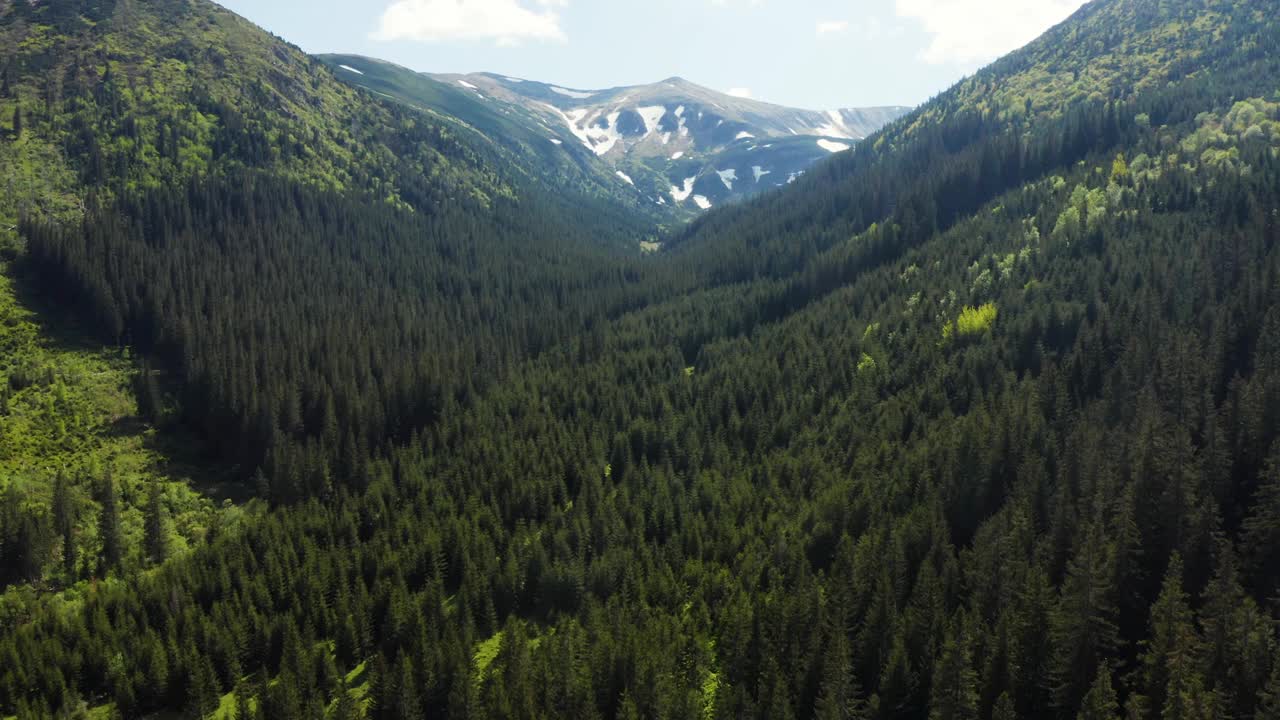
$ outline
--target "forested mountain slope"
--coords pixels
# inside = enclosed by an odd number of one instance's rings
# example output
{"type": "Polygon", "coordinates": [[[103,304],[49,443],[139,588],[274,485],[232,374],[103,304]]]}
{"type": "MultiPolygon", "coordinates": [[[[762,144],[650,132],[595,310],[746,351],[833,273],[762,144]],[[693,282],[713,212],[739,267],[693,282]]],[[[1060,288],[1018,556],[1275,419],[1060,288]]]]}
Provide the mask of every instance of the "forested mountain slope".
{"type": "Polygon", "coordinates": [[[71,603],[37,599],[0,619],[0,707],[25,719],[87,706],[132,717],[166,710],[266,718],[554,718],[1273,718],[1280,712],[1280,416],[1280,38],[1277,2],[1097,0],[1043,39],[979,74],[785,191],[703,219],[675,238],[676,249],[639,263],[528,265],[549,283],[505,288],[491,305],[478,278],[508,277],[442,237],[430,262],[399,268],[401,238],[417,236],[418,214],[386,214],[284,181],[202,182],[91,207],[84,227],[27,221],[32,266],[149,354],[187,372],[189,419],[244,444],[228,456],[265,459],[258,488],[277,508],[182,559],[102,587],[71,603]],[[506,348],[492,336],[522,303],[532,303],[519,348],[506,348]],[[306,268],[322,278],[323,295],[305,292],[279,271],[320,248],[306,268]],[[442,372],[403,372],[404,361],[443,336],[442,372]],[[431,384],[471,363],[499,381],[431,384]],[[535,318],[575,318],[585,327],[543,338],[535,318]],[[256,293],[247,314],[218,299],[237,286],[256,293]],[[1091,77],[1085,93],[1058,86],[1076,72],[1091,77]],[[1027,93],[1021,104],[996,102],[1005,86],[1027,93]],[[402,292],[427,277],[441,283],[435,293],[402,292]],[[478,335],[448,334],[458,321],[478,335]]]}
{"type": "Polygon", "coordinates": [[[659,205],[616,174],[613,168],[599,161],[595,154],[569,136],[566,140],[545,127],[546,120],[515,104],[498,103],[464,86],[445,81],[386,62],[358,56],[324,55],[318,57],[347,83],[396,100],[445,123],[456,125],[461,132],[470,134],[502,155],[507,163],[561,193],[577,193],[628,208],[656,224],[677,221],[675,206],[659,205]]]}
{"type": "Polygon", "coordinates": [[[1191,121],[1195,113],[1254,95],[1270,96],[1276,72],[1276,26],[1270,4],[1209,0],[1166,2],[1135,0],[1128,2],[1090,2],[1069,21],[947,91],[851,151],[807,175],[792,192],[772,194],[749,207],[717,213],[676,232],[668,243],[673,246],[697,240],[695,255],[715,282],[787,275],[816,254],[867,229],[873,223],[893,223],[917,239],[949,225],[999,194],[1100,149],[1123,149],[1140,114],[1157,126],[1191,121]],[[1239,95],[1242,85],[1255,91],[1239,95]]]}

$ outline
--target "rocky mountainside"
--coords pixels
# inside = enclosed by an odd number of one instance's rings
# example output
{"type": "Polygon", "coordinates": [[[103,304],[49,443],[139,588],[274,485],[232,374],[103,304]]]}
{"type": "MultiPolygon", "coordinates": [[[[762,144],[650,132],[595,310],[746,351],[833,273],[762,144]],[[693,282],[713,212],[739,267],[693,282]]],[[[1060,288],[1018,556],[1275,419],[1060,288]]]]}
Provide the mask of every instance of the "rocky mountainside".
{"type": "Polygon", "coordinates": [[[630,187],[646,201],[683,216],[791,183],[820,160],[847,149],[910,109],[898,107],[809,111],[730,96],[675,77],[648,85],[585,91],[496,74],[426,75],[383,62],[355,56],[322,56],[345,80],[400,98],[414,106],[448,115],[480,128],[488,127],[499,143],[532,141],[529,151],[547,157],[549,148],[559,149],[561,157],[550,162],[557,166],[569,160],[582,166],[584,156],[592,170],[630,187]]]}

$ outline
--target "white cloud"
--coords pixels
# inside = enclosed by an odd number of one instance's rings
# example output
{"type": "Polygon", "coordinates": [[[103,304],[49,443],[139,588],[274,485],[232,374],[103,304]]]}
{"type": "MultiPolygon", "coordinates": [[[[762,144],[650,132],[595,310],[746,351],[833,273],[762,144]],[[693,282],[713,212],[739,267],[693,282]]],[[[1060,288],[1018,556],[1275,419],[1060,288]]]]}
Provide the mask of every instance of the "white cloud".
{"type": "Polygon", "coordinates": [[[930,63],[969,63],[993,59],[1022,46],[1067,17],[1084,4],[1085,0],[895,0],[896,12],[901,17],[917,20],[932,38],[932,42],[922,53],[923,60],[930,63]]]}
{"type": "Polygon", "coordinates": [[[748,99],[752,98],[752,91],[748,88],[737,87],[739,88],[732,88],[726,91],[726,94],[733,97],[744,98],[748,99]]]}
{"type": "Polygon", "coordinates": [[[427,42],[454,40],[492,40],[501,45],[514,45],[523,40],[554,41],[562,42],[567,39],[560,25],[559,15],[553,8],[566,8],[569,0],[534,0],[540,10],[534,10],[517,0],[396,0],[383,12],[378,29],[373,35],[374,39],[385,41],[406,39],[427,42]]]}
{"type": "Polygon", "coordinates": [[[819,21],[816,26],[816,32],[818,36],[823,36],[831,34],[837,34],[844,33],[849,27],[849,22],[844,20],[819,21]]]}

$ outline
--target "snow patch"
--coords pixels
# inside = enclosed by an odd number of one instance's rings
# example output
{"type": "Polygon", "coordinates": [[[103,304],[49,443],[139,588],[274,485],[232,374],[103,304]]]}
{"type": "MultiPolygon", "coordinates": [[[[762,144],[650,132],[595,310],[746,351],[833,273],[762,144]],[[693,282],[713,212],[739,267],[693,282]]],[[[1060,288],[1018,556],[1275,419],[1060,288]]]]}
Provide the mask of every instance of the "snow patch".
{"type": "Polygon", "coordinates": [[[675,117],[682,117],[685,111],[685,106],[681,105],[674,111],[675,117]]]}
{"type": "Polygon", "coordinates": [[[593,123],[584,130],[593,143],[593,149],[598,156],[603,156],[615,147],[622,139],[621,133],[617,129],[617,121],[620,116],[621,112],[616,110],[607,116],[605,126],[601,127],[593,123]]]}
{"type": "Polygon", "coordinates": [[[658,127],[667,110],[664,106],[647,106],[636,109],[645,123],[646,131],[646,136],[654,132],[658,127]]]}
{"type": "Polygon", "coordinates": [[[339,66],[342,69],[354,73],[358,75],[364,75],[365,73],[353,67],[344,64],[339,66]]]}
{"type": "Polygon", "coordinates": [[[478,87],[464,80],[457,80],[458,84],[465,88],[478,91],[479,89],[478,87]]]}
{"type": "Polygon", "coordinates": [[[843,119],[839,112],[834,110],[829,110],[824,112],[830,122],[815,129],[815,134],[842,139],[853,139],[844,124],[843,119]]]}
{"type": "Polygon", "coordinates": [[[669,144],[671,137],[671,132],[665,132],[662,137],[662,144],[665,145],[669,144]]]}
{"type": "Polygon", "coordinates": [[[563,144],[561,140],[556,138],[550,138],[550,142],[556,145],[561,145],[563,144]]]}
{"type": "Polygon", "coordinates": [[[695,195],[693,199],[700,209],[707,210],[713,206],[709,199],[701,195],[695,195]]]}
{"type": "Polygon", "coordinates": [[[738,133],[735,138],[735,140],[749,139],[753,139],[756,137],[748,132],[744,131],[738,133]]]}
{"type": "Polygon", "coordinates": [[[817,141],[818,146],[827,151],[833,153],[841,152],[849,149],[850,145],[829,140],[824,138],[817,141]]]}
{"type": "Polygon", "coordinates": [[[683,189],[673,186],[671,188],[671,194],[676,203],[683,203],[692,194],[694,184],[697,176],[684,179],[683,189]]]}
{"type": "Polygon", "coordinates": [[[563,120],[570,130],[572,134],[576,137],[587,147],[594,150],[594,147],[589,136],[578,127],[577,123],[581,121],[586,114],[587,110],[575,110],[572,115],[568,115],[559,109],[549,104],[544,103],[543,106],[555,113],[563,120]]]}
{"type": "Polygon", "coordinates": [[[635,184],[632,178],[621,170],[615,172],[615,174],[621,179],[630,185],[634,186],[635,184]]]}
{"type": "Polygon", "coordinates": [[[758,183],[763,176],[771,174],[772,171],[768,171],[764,170],[761,166],[753,166],[752,170],[755,182],[758,183]]]}
{"type": "Polygon", "coordinates": [[[730,192],[733,190],[733,182],[737,180],[736,169],[728,169],[730,170],[718,171],[717,172],[722,182],[730,192]]]}
{"type": "Polygon", "coordinates": [[[679,151],[672,154],[670,160],[679,160],[685,155],[684,151],[679,151]]]}
{"type": "Polygon", "coordinates": [[[561,95],[575,99],[586,99],[592,97],[598,93],[592,92],[576,91],[554,86],[548,86],[551,91],[561,95]]]}
{"type": "Polygon", "coordinates": [[[508,82],[519,84],[525,81],[517,78],[507,77],[502,78],[508,82]]]}
{"type": "Polygon", "coordinates": [[[543,106],[555,113],[564,121],[574,135],[587,147],[601,157],[614,148],[621,139],[621,135],[617,130],[617,122],[620,112],[616,111],[607,116],[605,126],[601,127],[594,124],[601,111],[597,110],[589,115],[589,109],[576,109],[567,113],[549,104],[543,103],[543,106]]]}

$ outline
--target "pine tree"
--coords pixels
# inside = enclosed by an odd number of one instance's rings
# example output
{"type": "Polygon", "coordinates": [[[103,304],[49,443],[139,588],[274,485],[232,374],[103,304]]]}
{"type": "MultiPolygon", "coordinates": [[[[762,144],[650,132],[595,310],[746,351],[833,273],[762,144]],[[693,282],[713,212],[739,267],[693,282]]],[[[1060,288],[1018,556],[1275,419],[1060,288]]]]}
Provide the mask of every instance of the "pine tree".
{"type": "Polygon", "coordinates": [[[1084,699],[1083,704],[1077,716],[1077,720],[1119,720],[1119,703],[1112,682],[1112,671],[1106,663],[1099,665],[1098,677],[1084,699]]]}
{"type": "Polygon", "coordinates": [[[210,660],[207,656],[197,653],[193,653],[190,660],[190,665],[192,676],[190,694],[188,698],[188,711],[193,718],[205,718],[219,707],[221,693],[219,688],[217,676],[210,660]]]}
{"type": "Polygon", "coordinates": [[[152,563],[161,564],[167,559],[169,552],[169,543],[165,520],[166,513],[163,495],[163,486],[160,480],[153,480],[150,485],[148,496],[148,502],[144,514],[144,538],[147,554],[152,563]]]}
{"type": "Polygon", "coordinates": [[[75,511],[69,483],[64,472],[60,470],[56,476],[53,495],[52,508],[55,526],[55,530],[62,539],[62,546],[64,569],[69,579],[74,580],[76,576],[76,568],[78,556],[74,533],[75,525],[75,511]]]}
{"type": "Polygon", "coordinates": [[[119,512],[117,490],[109,469],[100,484],[99,501],[101,507],[98,526],[101,549],[99,560],[99,571],[103,576],[120,567],[124,551],[120,516],[119,512]]]}
{"type": "Polygon", "coordinates": [[[23,131],[23,120],[21,107],[19,104],[14,110],[12,124],[13,131],[12,129],[14,139],[16,140],[21,138],[23,131]]]}
{"type": "Polygon", "coordinates": [[[1074,714],[1095,678],[1100,660],[1111,656],[1117,645],[1117,630],[1114,619],[1112,557],[1102,533],[1100,522],[1095,521],[1084,533],[1084,541],[1069,563],[1059,605],[1051,619],[1051,635],[1054,647],[1052,666],[1055,705],[1062,711],[1074,714]]]}
{"type": "Polygon", "coordinates": [[[973,668],[972,653],[963,625],[965,621],[961,619],[954,624],[961,626],[958,630],[949,631],[943,644],[942,652],[934,667],[929,716],[929,720],[975,720],[978,716],[978,698],[976,673],[973,668]]]}
{"type": "Polygon", "coordinates": [[[1280,442],[1277,442],[1250,506],[1252,510],[1244,522],[1241,540],[1241,546],[1249,561],[1254,579],[1264,598],[1269,598],[1280,590],[1280,442]]]}
{"type": "Polygon", "coordinates": [[[136,384],[139,414],[154,425],[160,424],[163,412],[163,405],[159,388],[154,371],[148,363],[144,363],[138,376],[136,384]]]}
{"type": "MultiPolygon", "coordinates": [[[[1193,660],[1198,650],[1191,610],[1182,587],[1183,562],[1176,552],[1170,562],[1160,595],[1151,609],[1149,640],[1145,641],[1146,650],[1142,659],[1143,692],[1154,708],[1163,708],[1167,706],[1175,663],[1185,664],[1193,660]]],[[[1181,667],[1184,674],[1191,672],[1191,667],[1181,667]]]]}
{"type": "Polygon", "coordinates": [[[1256,720],[1280,720],[1280,645],[1271,661],[1272,668],[1270,678],[1259,695],[1256,720]]]}
{"type": "Polygon", "coordinates": [[[1018,720],[1018,717],[1013,699],[1008,693],[1002,693],[994,704],[991,716],[992,720],[1018,720]]]}
{"type": "Polygon", "coordinates": [[[843,622],[833,622],[822,665],[823,677],[816,704],[814,717],[818,720],[851,720],[865,717],[858,684],[853,674],[847,630],[843,628],[843,622]]]}
{"type": "Polygon", "coordinates": [[[918,685],[916,675],[911,668],[905,645],[901,638],[895,638],[887,660],[881,674],[879,682],[879,700],[880,718],[903,718],[918,717],[917,710],[913,705],[918,685]]]}
{"type": "Polygon", "coordinates": [[[356,700],[351,695],[344,678],[340,677],[334,689],[335,701],[332,720],[359,720],[361,716],[356,700]]]}
{"type": "Polygon", "coordinates": [[[397,659],[392,669],[392,682],[388,683],[388,687],[391,693],[387,698],[386,705],[379,705],[392,708],[391,717],[402,718],[413,718],[422,717],[422,708],[417,690],[412,659],[406,654],[402,653],[397,659]]]}

